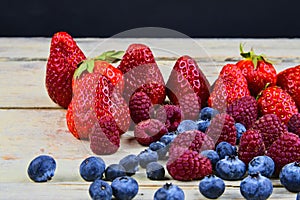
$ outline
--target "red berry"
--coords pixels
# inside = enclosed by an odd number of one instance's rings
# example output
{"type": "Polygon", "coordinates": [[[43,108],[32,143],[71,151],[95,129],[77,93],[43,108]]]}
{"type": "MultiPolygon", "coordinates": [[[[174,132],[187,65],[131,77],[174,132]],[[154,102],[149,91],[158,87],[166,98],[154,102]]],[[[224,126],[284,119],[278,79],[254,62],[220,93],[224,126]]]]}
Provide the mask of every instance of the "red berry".
{"type": "Polygon", "coordinates": [[[178,106],[174,105],[166,105],[159,107],[156,111],[156,119],[164,123],[169,132],[176,131],[178,126],[182,120],[183,118],[183,114],[181,110],[178,106]]]}
{"type": "Polygon", "coordinates": [[[289,131],[294,133],[298,135],[300,138],[300,113],[297,113],[293,115],[290,119],[288,123],[288,129],[289,131]]]}
{"type": "Polygon", "coordinates": [[[131,97],[129,103],[130,115],[132,120],[137,124],[142,121],[149,119],[150,119],[150,112],[152,105],[151,100],[146,93],[142,92],[135,92],[131,97]]]}

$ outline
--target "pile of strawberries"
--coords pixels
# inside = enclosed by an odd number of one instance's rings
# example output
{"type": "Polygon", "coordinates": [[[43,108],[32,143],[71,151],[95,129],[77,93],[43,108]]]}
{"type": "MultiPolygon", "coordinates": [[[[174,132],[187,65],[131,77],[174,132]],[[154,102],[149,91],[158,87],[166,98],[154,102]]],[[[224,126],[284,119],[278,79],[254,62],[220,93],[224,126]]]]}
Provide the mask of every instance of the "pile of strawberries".
{"type": "Polygon", "coordinates": [[[241,47],[241,54],[243,59],[235,64],[228,64],[223,67],[215,83],[211,86],[194,59],[188,56],[181,56],[176,62],[166,83],[158,67],[150,48],[142,44],[133,44],[129,46],[125,53],[121,52],[110,51],[92,59],[87,59],[70,35],[64,32],[58,32],[52,38],[46,74],[46,86],[49,96],[53,101],[67,110],[66,119],[69,130],[77,139],[89,139],[91,150],[97,154],[113,154],[119,149],[121,136],[132,127],[137,140],[141,145],[148,145],[168,132],[175,131],[180,122],[184,119],[196,120],[199,116],[200,109],[207,106],[217,109],[221,114],[211,122],[212,124],[205,133],[217,143],[227,141],[235,146],[235,140],[230,140],[230,136],[222,134],[216,139],[212,133],[218,129],[222,130],[232,126],[236,121],[244,124],[247,130],[241,139],[239,155],[246,164],[250,158],[267,153],[272,158],[279,155],[287,159],[282,165],[292,157],[300,161],[300,113],[300,66],[293,67],[277,73],[273,65],[263,55],[255,55],[253,51],[245,53],[241,47]],[[116,68],[110,63],[120,61],[116,68]]]}

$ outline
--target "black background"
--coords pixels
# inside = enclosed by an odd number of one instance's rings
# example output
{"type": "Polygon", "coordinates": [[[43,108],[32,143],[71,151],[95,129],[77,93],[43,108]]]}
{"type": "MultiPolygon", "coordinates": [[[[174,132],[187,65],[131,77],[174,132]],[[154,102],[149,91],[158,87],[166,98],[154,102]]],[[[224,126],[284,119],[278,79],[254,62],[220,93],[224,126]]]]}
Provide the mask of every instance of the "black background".
{"type": "Polygon", "coordinates": [[[145,27],[162,27],[172,29],[183,33],[191,37],[251,37],[255,38],[278,37],[285,37],[289,38],[300,37],[300,1],[287,1],[255,0],[251,1],[235,0],[188,0],[184,1],[166,0],[113,0],[115,1],[87,0],[83,1],[77,0],[54,0],[50,1],[46,0],[29,0],[25,1],[11,0],[1,2],[0,21],[1,29],[0,36],[51,36],[58,31],[66,31],[75,37],[109,37],[132,28],[145,27]]]}

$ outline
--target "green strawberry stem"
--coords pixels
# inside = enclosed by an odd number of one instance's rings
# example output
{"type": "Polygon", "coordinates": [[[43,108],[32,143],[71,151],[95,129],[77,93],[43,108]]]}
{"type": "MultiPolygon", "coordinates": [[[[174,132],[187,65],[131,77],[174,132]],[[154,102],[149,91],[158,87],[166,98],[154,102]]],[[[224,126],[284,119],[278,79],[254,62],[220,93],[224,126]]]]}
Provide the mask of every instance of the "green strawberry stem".
{"type": "Polygon", "coordinates": [[[258,68],[257,67],[258,61],[264,61],[264,62],[272,64],[272,62],[270,60],[266,59],[266,56],[264,54],[258,55],[255,54],[253,48],[248,52],[244,52],[243,48],[243,44],[241,42],[240,45],[240,55],[244,58],[252,61],[254,66],[254,69],[258,68]]]}
{"type": "Polygon", "coordinates": [[[103,53],[95,58],[87,59],[83,61],[78,64],[78,67],[74,73],[74,78],[79,78],[82,73],[87,70],[90,73],[92,73],[94,68],[94,62],[99,60],[108,62],[109,63],[115,63],[121,60],[124,54],[124,51],[118,51],[112,50],[103,53]]]}

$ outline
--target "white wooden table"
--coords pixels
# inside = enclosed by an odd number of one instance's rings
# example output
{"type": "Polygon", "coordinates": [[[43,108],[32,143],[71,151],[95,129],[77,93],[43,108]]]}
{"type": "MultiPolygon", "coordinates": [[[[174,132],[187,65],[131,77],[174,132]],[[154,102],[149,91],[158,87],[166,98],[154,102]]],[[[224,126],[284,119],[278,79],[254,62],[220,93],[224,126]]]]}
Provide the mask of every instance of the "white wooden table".
{"type": "MultiPolygon", "coordinates": [[[[89,183],[83,181],[79,174],[79,166],[82,160],[90,155],[89,144],[75,139],[68,131],[65,120],[66,110],[60,108],[49,99],[45,87],[45,67],[49,52],[50,38],[0,38],[0,199],[89,199],[88,191],[89,183]],[[50,154],[57,160],[57,170],[52,181],[45,183],[33,183],[27,176],[27,167],[30,161],[39,154],[50,154]]],[[[245,49],[255,48],[258,53],[264,52],[275,64],[277,71],[300,64],[300,39],[164,39],[103,39],[88,38],[84,39],[76,39],[77,43],[89,58],[108,50],[125,50],[130,43],[143,43],[149,45],[154,53],[158,64],[166,81],[176,59],[181,55],[187,54],[196,59],[199,65],[211,83],[215,80],[221,67],[226,63],[235,62],[239,59],[239,51],[238,47],[240,42],[246,42],[245,49]]],[[[198,190],[199,181],[185,182],[173,181],[168,174],[169,180],[161,181],[151,181],[146,178],[145,170],[141,169],[135,176],[140,186],[139,192],[135,199],[153,199],[154,192],[166,182],[172,182],[181,186],[185,193],[187,200],[198,199],[205,199],[198,190]]],[[[120,151],[110,156],[102,156],[107,165],[118,162],[120,158],[130,153],[137,154],[145,148],[139,145],[132,137],[132,131],[122,136],[120,151]]],[[[226,190],[220,199],[243,199],[239,190],[240,181],[226,181],[226,190]]],[[[274,191],[270,199],[296,199],[295,194],[287,192],[280,184],[279,180],[273,179],[274,191]]]]}

